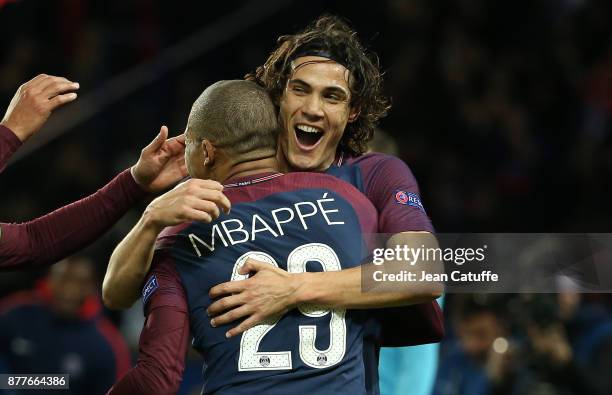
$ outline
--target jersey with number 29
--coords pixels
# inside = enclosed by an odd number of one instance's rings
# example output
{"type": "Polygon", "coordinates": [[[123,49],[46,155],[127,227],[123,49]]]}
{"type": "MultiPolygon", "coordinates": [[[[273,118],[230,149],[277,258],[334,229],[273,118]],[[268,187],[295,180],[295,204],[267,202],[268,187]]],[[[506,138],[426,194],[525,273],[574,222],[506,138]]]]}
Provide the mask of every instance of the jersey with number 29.
{"type": "MultiPolygon", "coordinates": [[[[310,173],[260,175],[226,184],[224,192],[232,203],[231,214],[222,215],[210,224],[195,222],[166,229],[159,237],[155,252],[169,258],[178,274],[177,278],[185,292],[194,347],[203,355],[205,361],[203,394],[248,394],[261,393],[280,394],[327,393],[356,395],[365,393],[365,378],[362,349],[365,322],[368,318],[363,310],[327,309],[313,305],[301,305],[280,317],[275,317],[230,339],[225,338],[226,331],[238,323],[212,328],[206,310],[213,301],[209,296],[209,289],[222,282],[243,280],[249,277],[238,272],[248,258],[257,259],[292,273],[339,270],[361,265],[368,257],[368,236],[376,233],[377,219],[376,210],[366,197],[351,185],[329,175],[310,173]]],[[[147,283],[152,291],[149,295],[145,286],[144,303],[164,295],[154,290],[155,266],[147,283]]]]}

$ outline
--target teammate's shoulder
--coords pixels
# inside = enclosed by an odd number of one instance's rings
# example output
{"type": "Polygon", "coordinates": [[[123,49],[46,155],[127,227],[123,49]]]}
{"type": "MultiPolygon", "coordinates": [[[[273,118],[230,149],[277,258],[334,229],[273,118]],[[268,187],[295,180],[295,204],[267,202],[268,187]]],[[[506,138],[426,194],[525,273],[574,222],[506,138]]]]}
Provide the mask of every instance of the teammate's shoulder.
{"type": "Polygon", "coordinates": [[[384,163],[400,163],[406,165],[404,161],[397,157],[388,154],[377,152],[370,152],[359,156],[352,157],[346,158],[346,164],[349,165],[377,164],[384,163]]]}
{"type": "Polygon", "coordinates": [[[178,238],[191,226],[196,222],[194,221],[166,227],[158,236],[155,245],[155,249],[160,250],[171,249],[175,244],[178,238]]]}
{"type": "Polygon", "coordinates": [[[165,227],[159,235],[159,238],[172,237],[177,235],[184,231],[187,228],[193,225],[197,221],[189,221],[191,222],[187,222],[172,226],[165,227]]]}
{"type": "Polygon", "coordinates": [[[348,158],[345,165],[348,166],[357,166],[360,170],[364,177],[369,179],[372,176],[380,177],[380,176],[385,174],[390,175],[398,175],[402,174],[412,176],[412,171],[407,163],[401,159],[395,156],[377,152],[371,152],[360,156],[348,158]]]}
{"type": "Polygon", "coordinates": [[[310,188],[339,189],[353,189],[354,187],[349,183],[338,178],[333,175],[324,173],[314,172],[293,172],[286,175],[286,181],[295,187],[300,188],[310,188]]]}
{"type": "Polygon", "coordinates": [[[331,175],[325,173],[317,172],[313,172],[297,171],[295,172],[287,173],[284,177],[286,181],[299,183],[310,182],[317,182],[321,183],[333,181],[337,181],[337,178],[331,175]]]}

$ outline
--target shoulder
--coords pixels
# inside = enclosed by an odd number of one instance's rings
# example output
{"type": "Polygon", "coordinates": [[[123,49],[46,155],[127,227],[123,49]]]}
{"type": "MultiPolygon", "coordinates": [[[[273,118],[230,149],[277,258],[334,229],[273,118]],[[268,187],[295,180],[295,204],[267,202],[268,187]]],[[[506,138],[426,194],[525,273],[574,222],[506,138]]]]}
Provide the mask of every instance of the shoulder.
{"type": "Polygon", "coordinates": [[[335,192],[351,200],[358,200],[363,197],[365,200],[365,197],[354,185],[335,176],[330,174],[310,172],[295,172],[290,174],[290,182],[297,188],[310,189],[323,189],[335,192]]]}
{"type": "Polygon", "coordinates": [[[286,174],[282,177],[273,180],[274,186],[273,192],[276,193],[296,192],[317,189],[324,189],[332,191],[342,192],[355,189],[352,185],[335,177],[335,176],[323,173],[313,172],[292,172],[286,174]]]}
{"type": "Polygon", "coordinates": [[[336,169],[342,174],[342,169],[349,169],[343,172],[353,173],[357,174],[359,188],[371,199],[383,191],[388,192],[392,190],[418,190],[417,180],[408,166],[404,161],[397,157],[385,154],[373,152],[357,157],[353,157],[347,158],[345,164],[336,169]]]}
{"type": "Polygon", "coordinates": [[[170,248],[174,247],[178,236],[182,234],[188,228],[194,223],[192,222],[187,222],[179,225],[167,227],[161,232],[157,238],[155,245],[155,249],[158,250],[170,249],[170,248]]]}
{"type": "Polygon", "coordinates": [[[398,158],[391,155],[386,154],[377,152],[370,152],[365,154],[357,156],[350,156],[346,157],[342,160],[346,165],[357,164],[370,163],[383,161],[393,159],[399,160],[398,158]]]}
{"type": "Polygon", "coordinates": [[[371,172],[372,170],[389,169],[399,169],[405,171],[410,171],[409,166],[404,161],[397,157],[390,155],[376,152],[372,152],[356,157],[350,157],[345,160],[345,165],[350,166],[359,166],[364,171],[371,172]]]}
{"type": "Polygon", "coordinates": [[[323,173],[311,172],[292,172],[285,176],[287,183],[300,187],[309,187],[328,186],[338,182],[337,178],[331,175],[323,173]]]}

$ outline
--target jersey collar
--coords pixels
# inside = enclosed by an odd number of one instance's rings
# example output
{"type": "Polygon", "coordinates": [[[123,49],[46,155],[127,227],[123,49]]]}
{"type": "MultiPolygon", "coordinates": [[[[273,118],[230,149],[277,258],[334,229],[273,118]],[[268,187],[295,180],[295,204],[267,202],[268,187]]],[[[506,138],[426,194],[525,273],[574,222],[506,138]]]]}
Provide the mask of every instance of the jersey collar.
{"type": "Polygon", "coordinates": [[[223,184],[224,188],[230,188],[250,185],[270,180],[284,175],[283,173],[275,172],[267,172],[243,177],[239,177],[228,180],[223,184]]]}

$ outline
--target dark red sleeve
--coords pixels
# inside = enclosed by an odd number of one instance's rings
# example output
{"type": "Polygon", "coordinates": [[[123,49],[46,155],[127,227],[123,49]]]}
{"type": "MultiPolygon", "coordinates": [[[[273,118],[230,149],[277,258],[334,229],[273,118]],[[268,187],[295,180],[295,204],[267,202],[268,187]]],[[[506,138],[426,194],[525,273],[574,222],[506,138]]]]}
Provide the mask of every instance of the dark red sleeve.
{"type": "Polygon", "coordinates": [[[136,365],[119,381],[108,391],[107,395],[174,394],[178,392],[182,379],[189,340],[189,320],[186,296],[179,277],[170,258],[163,253],[156,253],[153,262],[153,268],[145,284],[145,291],[143,292],[146,320],[140,336],[138,361],[136,365]]]}
{"type": "Polygon", "coordinates": [[[419,187],[416,179],[408,166],[400,159],[392,156],[374,153],[360,166],[363,172],[365,194],[377,209],[379,216],[379,233],[394,234],[409,231],[425,231],[433,233],[434,229],[421,201],[419,187]]]}
{"type": "Polygon", "coordinates": [[[147,194],[135,182],[128,169],[121,173],[104,187],[95,193],[78,201],[63,207],[49,214],[28,222],[17,224],[0,223],[0,270],[13,270],[17,268],[33,267],[56,262],[87,246],[98,238],[106,231],[129,209],[147,194]]]}
{"type": "MultiPolygon", "coordinates": [[[[361,166],[364,176],[364,186],[368,197],[375,206],[379,214],[378,233],[393,234],[410,231],[425,231],[433,233],[434,229],[421,201],[419,187],[416,179],[407,165],[400,159],[392,156],[380,154],[371,154],[370,158],[361,166]]],[[[377,309],[374,313],[379,316],[382,324],[380,341],[382,346],[393,347],[418,345],[437,342],[441,341],[444,335],[444,322],[442,312],[436,300],[432,302],[394,308],[377,309]]]]}
{"type": "Polygon", "coordinates": [[[0,173],[3,171],[8,161],[12,155],[22,144],[18,137],[9,129],[1,125],[0,126],[0,173]]]}

